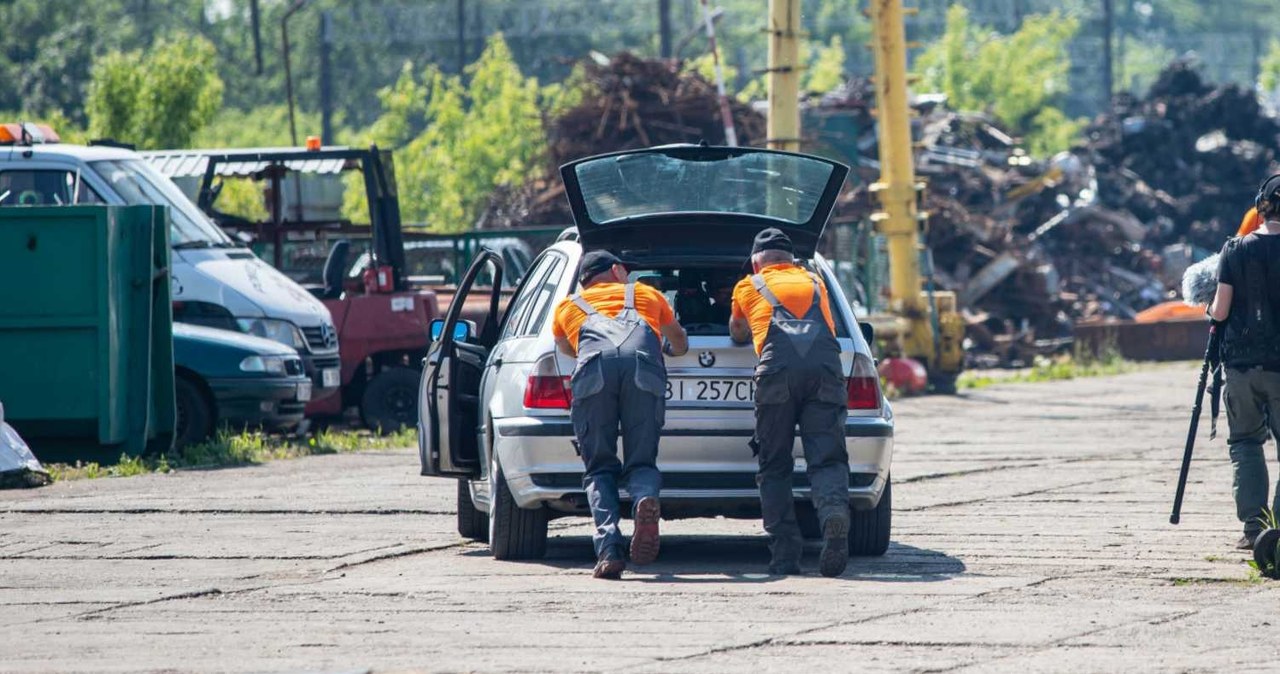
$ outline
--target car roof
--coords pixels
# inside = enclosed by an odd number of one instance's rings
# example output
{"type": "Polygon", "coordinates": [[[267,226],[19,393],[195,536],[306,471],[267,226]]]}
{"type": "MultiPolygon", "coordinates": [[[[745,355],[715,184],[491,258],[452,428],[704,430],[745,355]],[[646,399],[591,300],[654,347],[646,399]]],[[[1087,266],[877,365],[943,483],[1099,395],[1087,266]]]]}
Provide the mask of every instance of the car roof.
{"type": "Polygon", "coordinates": [[[32,158],[68,158],[89,161],[132,159],[141,158],[136,152],[124,148],[102,145],[81,145],[57,143],[50,144],[36,144],[28,146],[7,146],[8,152],[5,161],[16,159],[15,153],[25,154],[30,152],[32,158]]]}

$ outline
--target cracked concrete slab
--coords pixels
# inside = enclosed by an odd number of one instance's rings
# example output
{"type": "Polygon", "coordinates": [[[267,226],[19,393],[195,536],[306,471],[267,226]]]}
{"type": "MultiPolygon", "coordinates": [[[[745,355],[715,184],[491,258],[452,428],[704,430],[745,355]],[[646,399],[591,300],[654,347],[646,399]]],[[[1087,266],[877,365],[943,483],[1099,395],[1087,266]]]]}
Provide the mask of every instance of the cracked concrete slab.
{"type": "MultiPolygon", "coordinates": [[[[1132,671],[1215,671],[1267,667],[1277,657],[1275,608],[1280,588],[1251,578],[1243,554],[1230,548],[1236,533],[1225,443],[1200,440],[1181,527],[1166,523],[1196,370],[1178,365],[1107,379],[993,387],[955,397],[898,401],[894,543],[883,559],[854,559],[842,578],[765,576],[767,554],[758,522],[712,519],[667,522],[661,561],[613,583],[590,580],[591,543],[585,520],[554,521],[546,560],[518,563],[493,561],[485,545],[458,538],[453,517],[454,484],[417,477],[416,454],[408,449],[310,458],[248,467],[66,483],[35,491],[0,492],[0,625],[7,634],[0,672],[303,671],[452,672],[1132,671]]],[[[804,563],[813,568],[817,549],[809,548],[804,563]]]]}

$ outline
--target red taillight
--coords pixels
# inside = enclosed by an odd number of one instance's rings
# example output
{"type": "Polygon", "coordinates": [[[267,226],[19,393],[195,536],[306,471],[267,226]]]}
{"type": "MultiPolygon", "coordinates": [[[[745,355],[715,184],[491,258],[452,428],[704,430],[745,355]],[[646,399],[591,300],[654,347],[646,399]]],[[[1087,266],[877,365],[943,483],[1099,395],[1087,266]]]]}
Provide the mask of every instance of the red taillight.
{"type": "Polygon", "coordinates": [[[572,397],[570,386],[570,377],[531,375],[528,380],[524,398],[524,407],[534,409],[569,409],[572,397]]]}
{"type": "Polygon", "coordinates": [[[854,362],[851,375],[847,380],[847,401],[849,410],[872,410],[879,409],[880,405],[879,379],[875,370],[869,359],[859,353],[854,358],[854,362]]]}

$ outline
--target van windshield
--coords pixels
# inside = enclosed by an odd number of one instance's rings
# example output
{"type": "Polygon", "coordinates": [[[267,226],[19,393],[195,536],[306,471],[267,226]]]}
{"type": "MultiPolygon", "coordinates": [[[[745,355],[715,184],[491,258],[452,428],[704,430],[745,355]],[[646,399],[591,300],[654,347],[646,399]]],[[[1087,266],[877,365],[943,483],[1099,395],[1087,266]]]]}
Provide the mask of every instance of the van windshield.
{"type": "Polygon", "coordinates": [[[217,247],[239,247],[213,223],[167,178],[154,171],[145,161],[138,159],[91,161],[96,172],[104,178],[128,205],[164,205],[170,207],[171,230],[171,245],[176,248],[217,247]]]}

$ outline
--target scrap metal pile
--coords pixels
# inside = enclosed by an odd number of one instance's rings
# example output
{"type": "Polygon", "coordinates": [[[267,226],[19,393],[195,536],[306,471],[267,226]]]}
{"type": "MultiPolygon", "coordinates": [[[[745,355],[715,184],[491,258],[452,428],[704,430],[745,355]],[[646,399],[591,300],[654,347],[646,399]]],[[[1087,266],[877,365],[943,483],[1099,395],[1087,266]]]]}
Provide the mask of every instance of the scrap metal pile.
{"type": "MultiPolygon", "coordinates": [[[[564,163],[596,154],[674,143],[695,143],[724,144],[725,136],[715,84],[677,61],[646,59],[624,51],[608,59],[598,54],[581,62],[587,86],[581,102],[547,124],[551,162],[545,177],[496,194],[481,224],[487,227],[564,224],[571,221],[561,182],[554,168],[564,163]]],[[[731,112],[740,145],[762,145],[765,139],[765,118],[746,105],[731,99],[731,112]]]]}
{"type": "MultiPolygon", "coordinates": [[[[1177,285],[1186,266],[1220,247],[1250,206],[1257,183],[1267,175],[1280,150],[1277,121],[1263,113],[1252,91],[1238,86],[1210,87],[1190,67],[1178,62],[1163,73],[1145,98],[1120,97],[1113,112],[1090,123],[1078,147],[1043,162],[1031,159],[1011,136],[988,117],[948,112],[936,98],[920,100],[918,173],[928,184],[923,205],[931,214],[927,239],[934,256],[936,285],[956,291],[969,323],[968,336],[983,365],[1023,363],[1032,355],[1064,346],[1075,322],[1134,317],[1142,310],[1177,297],[1177,285]]],[[[840,202],[835,220],[864,221],[876,207],[866,188],[878,175],[873,127],[859,141],[861,184],[853,187],[840,202]]],[[[849,106],[851,100],[871,105],[865,83],[855,82],[821,104],[849,106]]]]}

